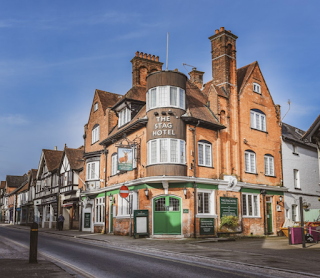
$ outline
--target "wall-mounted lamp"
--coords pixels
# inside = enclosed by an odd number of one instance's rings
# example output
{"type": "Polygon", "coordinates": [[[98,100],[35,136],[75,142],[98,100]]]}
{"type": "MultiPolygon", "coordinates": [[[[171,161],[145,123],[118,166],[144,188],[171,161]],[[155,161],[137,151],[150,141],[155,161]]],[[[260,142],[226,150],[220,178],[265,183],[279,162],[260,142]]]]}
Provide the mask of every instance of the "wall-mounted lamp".
{"type": "Polygon", "coordinates": [[[162,111],[161,113],[162,115],[166,115],[166,111],[162,111]]]}
{"type": "Polygon", "coordinates": [[[169,110],[168,113],[169,115],[173,115],[174,114],[172,110],[169,110]]]}
{"type": "Polygon", "coordinates": [[[154,114],[156,116],[160,115],[159,114],[159,113],[155,111],[154,114]]]}
{"type": "Polygon", "coordinates": [[[113,202],[113,195],[110,194],[109,197],[109,201],[112,202],[113,202]]]}
{"type": "Polygon", "coordinates": [[[144,191],[145,193],[145,195],[149,201],[149,191],[147,187],[144,191]]]}
{"type": "Polygon", "coordinates": [[[279,196],[279,201],[277,201],[277,205],[281,205],[279,204],[282,203],[283,201],[283,196],[279,196]]]}
{"type": "Polygon", "coordinates": [[[187,198],[187,189],[188,188],[184,187],[183,191],[185,198],[186,200],[187,198]]]}
{"type": "Polygon", "coordinates": [[[243,143],[244,141],[244,144],[247,144],[248,142],[244,137],[243,143]]]}

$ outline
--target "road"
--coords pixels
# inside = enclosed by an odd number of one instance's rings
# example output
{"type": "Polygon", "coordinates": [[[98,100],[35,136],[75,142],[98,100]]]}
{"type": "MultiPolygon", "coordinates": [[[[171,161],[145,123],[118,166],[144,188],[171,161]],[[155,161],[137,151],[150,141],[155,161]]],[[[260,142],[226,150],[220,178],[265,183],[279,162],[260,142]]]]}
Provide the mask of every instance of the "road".
{"type": "MultiPolygon", "coordinates": [[[[241,271],[234,269],[219,267],[212,265],[198,263],[186,260],[181,260],[177,257],[174,258],[169,256],[165,257],[139,253],[131,250],[120,250],[103,243],[94,241],[68,238],[41,233],[39,233],[39,252],[45,255],[47,259],[54,260],[68,267],[79,274],[78,277],[150,277],[213,277],[220,278],[261,277],[271,277],[241,271]]],[[[17,243],[27,246],[29,245],[29,231],[21,230],[5,227],[0,227],[0,236],[4,237],[17,243]]]]}

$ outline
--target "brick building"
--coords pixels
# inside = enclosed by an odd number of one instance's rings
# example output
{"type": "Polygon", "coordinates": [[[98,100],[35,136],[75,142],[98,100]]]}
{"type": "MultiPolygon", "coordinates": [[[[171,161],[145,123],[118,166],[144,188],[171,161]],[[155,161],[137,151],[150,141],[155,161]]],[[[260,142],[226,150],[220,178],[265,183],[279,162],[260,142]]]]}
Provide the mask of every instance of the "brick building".
{"type": "Polygon", "coordinates": [[[129,234],[130,210],[128,201],[119,197],[119,188],[124,184],[128,186],[130,191],[129,200],[133,210],[147,210],[149,214],[149,233],[154,236],[174,235],[187,237],[216,235],[220,233],[235,233],[247,235],[275,234],[284,220],[284,210],[276,207],[277,202],[286,190],[282,185],[281,152],[281,128],[280,107],[274,103],[257,62],[238,69],[236,63],[236,36],[222,27],[210,39],[212,50],[212,80],[203,85],[203,73],[194,68],[189,74],[190,78],[177,71],[162,71],[162,64],[157,57],[137,52],[132,61],[132,87],[124,96],[96,90],[88,122],[85,127],[85,168],[86,187],[83,192],[82,230],[98,232],[105,228],[109,232],[117,234],[129,234]]]}

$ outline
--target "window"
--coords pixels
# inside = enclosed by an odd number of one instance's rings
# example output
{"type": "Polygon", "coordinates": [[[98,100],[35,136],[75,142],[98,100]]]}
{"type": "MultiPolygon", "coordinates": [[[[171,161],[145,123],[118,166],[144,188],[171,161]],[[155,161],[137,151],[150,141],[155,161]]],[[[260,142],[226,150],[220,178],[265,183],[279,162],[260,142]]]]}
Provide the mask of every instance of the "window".
{"type": "Polygon", "coordinates": [[[185,157],[185,141],[177,139],[165,138],[158,139],[150,140],[147,144],[148,161],[148,165],[152,164],[169,163],[186,164],[185,157]]]}
{"type": "Polygon", "coordinates": [[[259,195],[255,194],[243,194],[243,216],[250,217],[259,217],[260,215],[260,200],[259,195]]]}
{"type": "Polygon", "coordinates": [[[297,209],[298,211],[298,206],[295,204],[293,204],[291,208],[292,210],[292,221],[298,221],[297,216],[298,216],[297,209]]]}
{"type": "Polygon", "coordinates": [[[295,169],[293,170],[294,180],[294,186],[296,189],[300,189],[301,187],[300,188],[300,183],[299,170],[295,169]]]}
{"type": "Polygon", "coordinates": [[[266,118],[265,114],[261,111],[257,109],[253,109],[250,111],[251,123],[251,128],[258,129],[256,130],[266,131],[266,118]]]}
{"type": "Polygon", "coordinates": [[[297,146],[293,144],[292,146],[293,150],[293,154],[298,154],[297,146]]]}
{"type": "Polygon", "coordinates": [[[185,109],[185,92],[186,91],[181,88],[172,86],[159,86],[148,90],[147,95],[147,110],[160,107],[175,107],[183,109],[185,109]]]}
{"type": "Polygon", "coordinates": [[[91,162],[87,163],[86,180],[98,180],[99,178],[99,161],[94,161],[96,162],[91,162]]]}
{"type": "Polygon", "coordinates": [[[199,215],[203,215],[208,214],[206,215],[211,215],[215,214],[214,209],[214,191],[210,190],[198,189],[197,196],[197,208],[198,206],[197,213],[199,215]]]}
{"type": "Polygon", "coordinates": [[[253,91],[257,93],[261,94],[261,86],[257,83],[253,83],[253,91]]]}
{"type": "Polygon", "coordinates": [[[245,172],[250,173],[256,173],[256,157],[254,152],[250,150],[246,150],[248,151],[245,151],[245,172]]]}
{"type": "Polygon", "coordinates": [[[117,153],[116,153],[112,155],[111,158],[111,176],[116,175],[118,172],[118,157],[117,153]]]}
{"type": "Polygon", "coordinates": [[[99,125],[95,125],[92,130],[92,144],[93,144],[98,141],[99,141],[99,125]]]}
{"type": "Polygon", "coordinates": [[[137,145],[133,145],[132,147],[133,155],[133,163],[132,167],[133,169],[137,168],[137,162],[138,158],[137,149],[137,145]]]}
{"type": "Polygon", "coordinates": [[[94,105],[94,111],[97,111],[98,109],[98,103],[97,101],[94,105]]]}
{"type": "Polygon", "coordinates": [[[126,106],[125,108],[120,111],[119,110],[118,117],[118,127],[120,127],[127,123],[131,121],[131,112],[126,106]]]}
{"type": "Polygon", "coordinates": [[[199,141],[198,144],[198,165],[203,166],[212,167],[212,144],[206,141],[199,141]]]}
{"type": "Polygon", "coordinates": [[[122,216],[129,217],[130,215],[130,209],[129,200],[131,205],[132,203],[132,210],[131,214],[133,214],[133,211],[137,209],[138,209],[138,193],[136,192],[130,192],[129,196],[126,198],[125,199],[119,196],[118,201],[118,211],[117,216],[122,216]]]}
{"type": "Polygon", "coordinates": [[[270,155],[268,155],[268,154],[264,156],[265,168],[265,175],[269,176],[273,176],[275,175],[274,170],[274,157],[270,155]]]}
{"type": "Polygon", "coordinates": [[[95,199],[95,223],[101,224],[104,223],[105,215],[105,199],[104,197],[100,197],[95,199]]]}

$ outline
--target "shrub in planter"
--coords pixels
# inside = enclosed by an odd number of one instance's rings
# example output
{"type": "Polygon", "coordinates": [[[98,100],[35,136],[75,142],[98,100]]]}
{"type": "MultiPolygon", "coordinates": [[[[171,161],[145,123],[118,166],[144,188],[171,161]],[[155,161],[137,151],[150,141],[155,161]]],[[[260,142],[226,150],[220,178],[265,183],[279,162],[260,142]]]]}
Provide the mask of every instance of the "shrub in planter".
{"type": "Polygon", "coordinates": [[[235,230],[238,226],[238,224],[239,220],[237,216],[223,216],[220,220],[220,230],[226,229],[235,230]]]}

